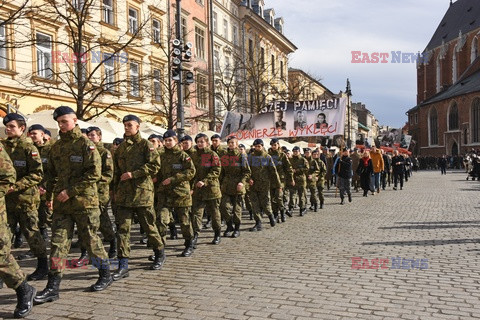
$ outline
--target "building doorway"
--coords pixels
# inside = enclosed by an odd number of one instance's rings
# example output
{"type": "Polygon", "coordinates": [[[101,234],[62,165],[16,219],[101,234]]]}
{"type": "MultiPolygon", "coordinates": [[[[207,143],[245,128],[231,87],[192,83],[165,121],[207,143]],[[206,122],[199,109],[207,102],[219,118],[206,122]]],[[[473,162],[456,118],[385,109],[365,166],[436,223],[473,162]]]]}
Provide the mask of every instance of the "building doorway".
{"type": "Polygon", "coordinates": [[[456,142],[453,142],[451,151],[451,155],[454,156],[458,156],[458,146],[456,142]]]}

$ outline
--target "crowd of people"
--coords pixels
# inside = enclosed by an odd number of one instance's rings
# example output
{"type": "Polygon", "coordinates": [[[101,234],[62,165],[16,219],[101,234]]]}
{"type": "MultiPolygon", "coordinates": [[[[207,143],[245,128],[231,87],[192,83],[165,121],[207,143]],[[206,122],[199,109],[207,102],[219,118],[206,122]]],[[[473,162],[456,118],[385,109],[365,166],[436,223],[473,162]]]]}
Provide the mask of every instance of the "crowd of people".
{"type": "Polygon", "coordinates": [[[260,139],[256,139],[251,147],[243,145],[234,137],[227,138],[227,147],[222,146],[219,134],[209,137],[201,132],[193,138],[187,135],[179,138],[173,130],[167,130],[162,136],[153,134],[146,140],[140,136],[140,119],[133,114],[123,117],[124,137],[115,139],[110,149],[103,145],[101,128],[91,127],[82,132],[77,123],[77,118],[73,109],[63,106],[57,108],[53,114],[60,130],[60,139],[54,142],[50,140],[49,133],[40,123],[27,128],[25,120],[20,114],[8,114],[3,120],[8,138],[0,144],[0,270],[0,277],[8,287],[16,290],[18,302],[13,316],[20,318],[30,314],[33,305],[58,300],[61,283],[76,226],[81,253],[80,264],[87,257],[98,262],[98,280],[90,287],[90,291],[103,291],[114,282],[129,276],[128,262],[131,252],[130,241],[132,223],[139,223],[144,243],[153,249],[151,270],[160,270],[166,261],[165,249],[168,234],[171,239],[178,239],[177,228],[179,224],[184,243],[181,256],[190,257],[197,247],[200,230],[212,227],[213,233],[212,244],[218,245],[223,237],[239,238],[242,222],[242,208],[248,210],[250,217],[256,223],[249,230],[256,233],[263,230],[263,220],[266,216],[271,227],[284,222],[298,210],[299,216],[325,208],[324,188],[339,190],[340,205],[353,200],[351,190],[363,190],[363,196],[374,195],[393,183],[393,190],[402,189],[412,172],[413,163],[411,158],[396,151],[391,155],[373,147],[369,150],[343,149],[338,155],[327,148],[307,149],[281,147],[279,139],[272,139],[269,147],[260,139]],[[12,240],[18,248],[24,236],[31,250],[21,258],[37,257],[37,267],[32,274],[25,276],[12,254],[12,240]],[[28,282],[48,278],[47,286],[38,293],[28,282]],[[114,273],[110,271],[112,257],[120,261],[114,273]],[[107,252],[97,231],[110,246],[107,252]],[[47,242],[50,238],[50,258],[47,254],[47,242]],[[115,223],[110,219],[110,207],[115,223]],[[51,238],[47,228],[51,228],[51,238]]]}

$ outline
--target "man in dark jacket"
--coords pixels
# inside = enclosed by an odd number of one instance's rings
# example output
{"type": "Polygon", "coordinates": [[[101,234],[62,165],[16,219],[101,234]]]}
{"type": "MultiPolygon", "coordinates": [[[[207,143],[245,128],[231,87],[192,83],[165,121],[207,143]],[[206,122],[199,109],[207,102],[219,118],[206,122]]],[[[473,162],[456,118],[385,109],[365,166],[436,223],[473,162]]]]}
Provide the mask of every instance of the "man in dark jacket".
{"type": "Polygon", "coordinates": [[[403,156],[399,155],[398,149],[394,151],[394,156],[392,159],[392,164],[394,179],[394,185],[393,190],[397,190],[397,184],[399,181],[401,190],[403,187],[403,176],[405,160],[403,156]]]}
{"type": "Polygon", "coordinates": [[[391,175],[391,159],[382,149],[382,155],[384,162],[384,169],[382,173],[381,178],[382,190],[385,190],[387,183],[388,180],[388,184],[390,187],[391,175]]]}
{"type": "Polygon", "coordinates": [[[338,185],[340,192],[341,204],[344,204],[344,198],[345,192],[348,196],[349,203],[352,199],[350,190],[352,175],[353,175],[352,170],[352,160],[349,156],[349,150],[344,147],[342,155],[335,167],[335,171],[338,177],[338,185]]]}

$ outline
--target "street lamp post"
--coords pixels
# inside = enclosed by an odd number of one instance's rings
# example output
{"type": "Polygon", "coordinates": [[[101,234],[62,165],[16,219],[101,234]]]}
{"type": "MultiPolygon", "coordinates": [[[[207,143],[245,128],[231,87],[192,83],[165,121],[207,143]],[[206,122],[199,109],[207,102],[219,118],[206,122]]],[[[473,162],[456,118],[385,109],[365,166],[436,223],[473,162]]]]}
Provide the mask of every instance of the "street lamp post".
{"type": "MultiPolygon", "coordinates": [[[[177,83],[177,133],[180,139],[184,136],[184,120],[183,97],[183,91],[182,74],[181,69],[182,71],[182,59],[180,55],[179,59],[178,70],[181,72],[178,72],[178,77],[176,81],[177,83]]],[[[176,0],[176,36],[179,41],[183,44],[182,30],[181,23],[181,0],[176,0]]]]}
{"type": "Polygon", "coordinates": [[[350,148],[352,147],[351,134],[351,108],[350,97],[352,96],[350,82],[348,78],[347,79],[346,93],[347,95],[347,114],[348,118],[347,123],[348,130],[347,141],[347,147],[350,148]]]}

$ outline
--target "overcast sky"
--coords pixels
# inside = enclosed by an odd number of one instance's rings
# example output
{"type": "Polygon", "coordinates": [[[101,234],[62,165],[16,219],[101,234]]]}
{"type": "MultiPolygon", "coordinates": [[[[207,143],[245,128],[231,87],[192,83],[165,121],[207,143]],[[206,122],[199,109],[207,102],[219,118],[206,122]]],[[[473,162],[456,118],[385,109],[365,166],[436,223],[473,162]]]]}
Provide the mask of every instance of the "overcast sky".
{"type": "Polygon", "coordinates": [[[416,53],[424,50],[449,6],[449,0],[404,0],[400,1],[386,0],[265,0],[265,8],[274,8],[276,17],[283,16],[285,23],[284,33],[299,49],[291,56],[290,67],[298,68],[322,78],[322,83],[335,93],[345,91],[346,79],[350,78],[354,102],[363,102],[382,124],[398,127],[402,127],[407,120],[405,112],[416,105],[416,63],[391,64],[391,51],[400,51],[404,53],[416,53]],[[373,52],[389,52],[388,63],[381,64],[352,63],[352,51],[373,52]]]}

